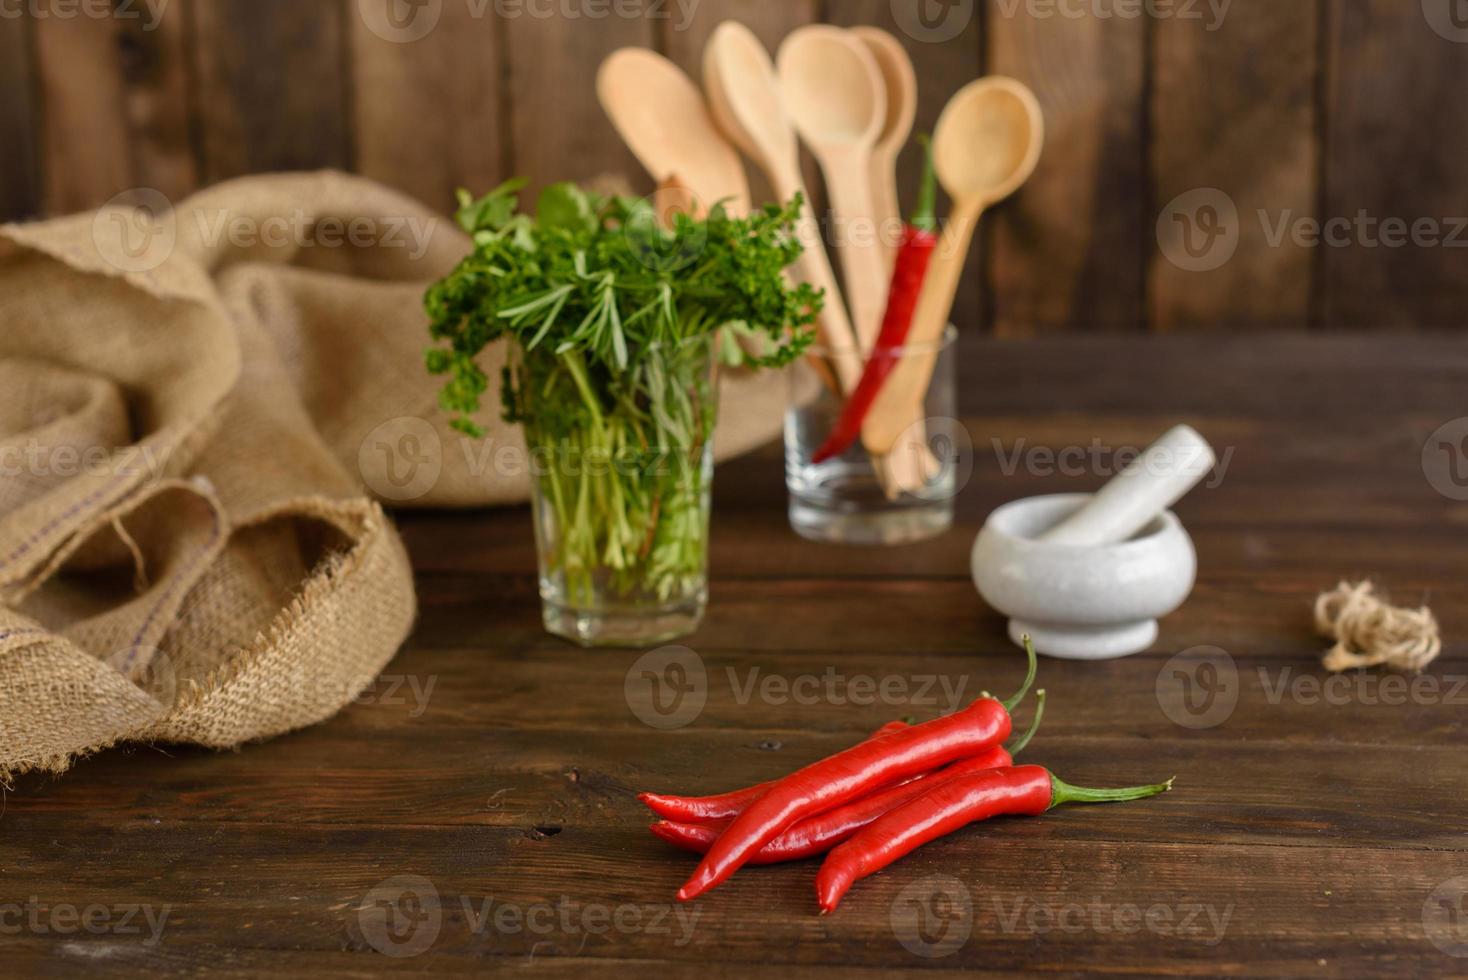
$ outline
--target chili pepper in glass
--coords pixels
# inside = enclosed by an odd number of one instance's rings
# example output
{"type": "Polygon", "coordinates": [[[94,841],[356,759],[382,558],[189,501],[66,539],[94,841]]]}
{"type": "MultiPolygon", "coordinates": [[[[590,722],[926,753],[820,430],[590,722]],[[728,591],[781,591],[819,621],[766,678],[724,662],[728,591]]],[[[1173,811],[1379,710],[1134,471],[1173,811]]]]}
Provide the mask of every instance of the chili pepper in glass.
{"type": "Polygon", "coordinates": [[[930,139],[924,134],[917,137],[924,147],[925,163],[919,197],[914,213],[904,228],[903,238],[897,253],[885,313],[877,339],[856,388],[847,399],[831,433],[813,454],[812,461],[818,464],[843,453],[859,438],[862,425],[879,391],[901,356],[900,350],[908,334],[930,261],[939,241],[936,217],[936,179],[930,139]]]}
{"type": "Polygon", "coordinates": [[[985,696],[955,713],[883,735],[819,761],[781,779],[739,815],[713,845],[677,895],[678,901],[688,901],[728,879],[764,846],[800,820],[856,799],[908,776],[917,775],[963,757],[979,754],[1001,743],[1011,732],[1010,710],[1025,696],[1034,680],[1036,665],[1035,649],[1026,636],[1027,677],[1019,691],[1004,703],[985,696]]]}
{"type": "MultiPolygon", "coordinates": [[[[796,824],[767,844],[749,860],[749,864],[764,865],[798,860],[822,854],[849,838],[883,814],[927,792],[936,781],[967,773],[1012,766],[1014,755],[1023,750],[1037,730],[1043,714],[1044,693],[1037,690],[1037,710],[1029,728],[1012,748],[996,746],[978,755],[960,760],[945,767],[808,818],[796,824]]],[[[727,821],[716,823],[697,823],[662,821],[650,827],[653,834],[677,847],[698,853],[706,853],[727,826],[727,821]]]]}
{"type": "Polygon", "coordinates": [[[971,824],[1002,815],[1040,815],[1061,804],[1117,802],[1146,798],[1169,790],[1173,782],[1114,789],[1090,789],[1068,785],[1042,766],[1029,765],[964,774],[941,780],[915,799],[884,814],[828,853],[815,882],[822,915],[834,911],[853,884],[903,857],[924,844],[971,824]]]}

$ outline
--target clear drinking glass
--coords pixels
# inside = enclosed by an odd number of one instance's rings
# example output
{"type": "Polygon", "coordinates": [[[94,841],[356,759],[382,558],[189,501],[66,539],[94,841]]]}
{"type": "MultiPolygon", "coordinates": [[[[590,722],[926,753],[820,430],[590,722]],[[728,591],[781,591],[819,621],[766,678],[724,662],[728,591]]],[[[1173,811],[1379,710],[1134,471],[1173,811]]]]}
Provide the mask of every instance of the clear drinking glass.
{"type": "Polygon", "coordinates": [[[707,565],[713,437],[717,408],[714,344],[708,337],[651,353],[636,369],[623,376],[599,376],[577,356],[520,351],[513,367],[518,415],[524,426],[531,461],[532,499],[544,624],[548,631],[587,646],[650,646],[693,631],[701,619],[707,601],[707,565]]]}
{"type": "Polygon", "coordinates": [[[816,464],[812,458],[831,432],[845,402],[829,382],[829,364],[844,352],[819,347],[789,370],[790,396],[785,425],[785,465],[790,524],[799,535],[817,541],[848,544],[899,544],[928,539],[952,527],[954,499],[971,466],[971,441],[957,417],[955,391],[955,348],[957,332],[951,325],[939,341],[926,345],[910,345],[897,352],[901,357],[931,357],[935,363],[929,387],[891,457],[874,458],[858,439],[844,453],[816,464]]]}

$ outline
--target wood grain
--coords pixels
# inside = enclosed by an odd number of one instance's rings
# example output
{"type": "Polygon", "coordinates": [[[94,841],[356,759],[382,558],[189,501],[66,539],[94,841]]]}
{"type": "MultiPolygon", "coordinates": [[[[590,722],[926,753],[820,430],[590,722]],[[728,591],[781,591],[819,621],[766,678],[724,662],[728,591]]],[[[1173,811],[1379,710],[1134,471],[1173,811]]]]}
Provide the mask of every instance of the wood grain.
{"type": "MultiPolygon", "coordinates": [[[[820,20],[820,4],[815,0],[789,0],[776,4],[763,0],[701,0],[694,8],[694,15],[685,26],[672,19],[663,21],[662,44],[667,55],[701,86],[703,54],[708,38],[720,23],[733,18],[753,31],[773,57],[783,39],[796,28],[820,20]]],[[[802,174],[816,214],[825,214],[825,193],[819,168],[809,153],[802,148],[802,174]]],[[[746,171],[751,187],[751,201],[756,204],[771,202],[775,196],[763,174],[753,163],[745,159],[746,171]]],[[[840,266],[833,255],[832,266],[840,266]]]]}
{"type": "MultiPolygon", "coordinates": [[[[533,202],[540,189],[561,180],[582,181],[605,176],[625,177],[637,193],[649,194],[653,186],[602,111],[595,97],[594,80],[597,67],[606,55],[623,46],[653,47],[657,21],[644,16],[642,0],[625,0],[621,4],[596,6],[604,15],[594,21],[557,15],[553,6],[527,4],[520,14],[503,20],[509,53],[510,121],[514,150],[514,172],[530,179],[524,199],[533,202]]],[[[662,3],[658,9],[666,16],[678,8],[662,3]]]]}
{"type": "Polygon", "coordinates": [[[686,910],[691,933],[649,931],[625,916],[676,923],[670,897],[692,864],[648,835],[639,790],[714,792],[774,777],[850,744],[892,716],[932,717],[979,688],[1005,693],[1019,683],[1023,662],[968,581],[967,548],[989,508],[1014,496],[1094,485],[1098,472],[1066,476],[982,460],[961,495],[953,533],[911,549],[847,550],[801,542],[786,526],[780,452],[767,448],[719,468],[709,616],[685,643],[700,655],[706,700],[682,728],[651,729],[626,696],[639,651],[574,649],[542,633],[526,510],[398,515],[416,568],[422,618],[403,651],[355,702],[325,724],[231,752],[153,745],[102,752],[59,778],[19,778],[0,810],[9,901],[166,911],[162,935],[26,930],[4,937],[7,976],[295,973],[356,978],[388,970],[418,976],[529,969],[554,976],[885,977],[903,972],[1386,977],[1454,974],[1452,921],[1428,917],[1468,872],[1468,835],[1457,818],[1468,781],[1460,761],[1468,687],[1468,597],[1457,539],[1468,531],[1460,506],[1428,485],[1419,460],[1425,434],[1458,412],[1466,354],[1456,338],[1314,336],[990,340],[968,348],[960,365],[973,431],[1012,446],[1137,445],[1183,414],[1234,456],[1221,482],[1178,505],[1200,553],[1200,582],[1150,652],[1110,663],[1041,662],[1047,718],[1025,757],[1084,785],[1121,785],[1176,774],[1174,792],[1139,804],[1069,809],[962,830],[860,884],[835,917],[812,914],[813,862],[747,871],[686,910]],[[1370,672],[1325,679],[1309,612],[1315,590],[1354,574],[1375,574],[1403,602],[1431,601],[1448,640],[1444,655],[1417,681],[1370,672]],[[404,874],[427,878],[432,941],[421,954],[371,938],[379,884],[404,874]],[[955,923],[969,933],[944,957],[903,943],[902,910],[951,878],[969,902],[955,923]],[[1224,650],[1233,666],[1212,693],[1233,703],[1207,726],[1185,703],[1174,653],[1204,644],[1224,650]],[[587,933],[581,914],[623,908],[623,927],[587,933]],[[502,906],[551,924],[537,931],[482,918],[502,906]]]}
{"type": "Polygon", "coordinates": [[[309,5],[289,0],[256,0],[243,4],[225,0],[203,0],[191,5],[200,138],[200,169],[207,183],[252,172],[351,166],[344,17],[348,15],[346,4],[309,5]]]}
{"type": "Polygon", "coordinates": [[[1150,248],[1151,318],[1156,330],[1274,328],[1308,321],[1316,250],[1293,241],[1287,229],[1296,221],[1313,219],[1318,204],[1317,25],[1319,10],[1315,1],[1281,4],[1260,0],[1237,0],[1220,20],[1207,13],[1202,20],[1165,19],[1157,22],[1152,95],[1152,201],[1154,218],[1179,196],[1203,187],[1223,192],[1236,210],[1237,251],[1218,268],[1196,271],[1176,266],[1165,249],[1150,248]]]}
{"type": "MultiPolygon", "coordinates": [[[[913,60],[918,82],[918,105],[913,131],[932,133],[943,108],[959,88],[985,73],[981,7],[958,5],[952,8],[957,17],[967,8],[971,13],[961,31],[941,42],[922,39],[903,29],[895,17],[891,0],[843,0],[827,5],[827,20],[842,26],[869,25],[887,30],[901,41],[913,60]]],[[[983,279],[987,250],[983,241],[977,238],[968,258],[954,307],[953,323],[975,335],[983,328],[983,279]]],[[[904,215],[910,214],[916,202],[922,164],[921,148],[911,144],[899,158],[899,195],[904,215]]]]}
{"type": "Polygon", "coordinates": [[[0,138],[7,150],[0,154],[0,221],[16,220],[36,215],[41,209],[41,167],[37,146],[28,22],[24,19],[0,18],[0,87],[7,95],[0,103],[0,138]]]}
{"type": "Polygon", "coordinates": [[[1416,327],[1463,328],[1468,286],[1461,274],[1463,249],[1468,243],[1468,193],[1461,178],[1461,162],[1468,151],[1468,108],[1461,97],[1461,82],[1468,65],[1468,30],[1453,29],[1448,12],[1461,12],[1461,4],[1400,4],[1377,0],[1348,3],[1332,0],[1327,99],[1326,181],[1323,218],[1338,220],[1341,246],[1321,248],[1322,323],[1329,326],[1405,329],[1416,327]],[[1424,15],[1427,8],[1438,12],[1450,35],[1439,36],[1424,15]],[[1427,222],[1417,244],[1409,233],[1417,222],[1427,222]]]}
{"type": "Polygon", "coordinates": [[[45,206],[50,213],[66,213],[96,207],[114,195],[137,186],[153,189],[176,202],[195,188],[197,180],[188,127],[185,18],[182,10],[164,7],[159,14],[140,4],[118,6],[111,17],[38,18],[34,23],[40,95],[43,151],[47,160],[45,206]]]}
{"type": "Polygon", "coordinates": [[[1033,16],[1021,5],[991,4],[988,25],[991,71],[1024,80],[1039,96],[1046,121],[1046,145],[1036,172],[1018,195],[986,217],[985,239],[992,245],[990,306],[994,331],[1003,337],[1073,329],[1135,331],[1143,328],[1142,277],[1140,273],[1151,231],[1143,227],[1138,202],[1145,195],[1143,123],[1147,25],[1140,18],[1098,17],[1094,12],[1073,16],[1033,16]]]}
{"type": "Polygon", "coordinates": [[[435,26],[419,40],[395,41],[372,31],[363,17],[350,16],[356,165],[362,174],[408,192],[439,210],[450,211],[455,207],[455,190],[461,186],[479,195],[509,176],[502,171],[510,150],[503,137],[504,97],[500,27],[489,7],[480,15],[472,3],[443,3],[435,26]]]}

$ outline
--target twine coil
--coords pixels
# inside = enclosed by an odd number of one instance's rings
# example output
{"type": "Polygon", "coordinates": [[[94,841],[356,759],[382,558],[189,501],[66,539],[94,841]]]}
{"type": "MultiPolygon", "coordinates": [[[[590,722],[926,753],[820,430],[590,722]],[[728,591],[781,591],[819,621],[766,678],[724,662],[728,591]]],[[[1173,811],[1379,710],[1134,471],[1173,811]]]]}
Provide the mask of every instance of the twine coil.
{"type": "Polygon", "coordinates": [[[1342,581],[1334,590],[1318,595],[1314,610],[1316,628],[1322,634],[1337,641],[1324,655],[1323,663],[1327,670],[1334,672],[1385,665],[1407,672],[1420,672],[1440,654],[1442,646],[1438,622],[1430,609],[1425,606],[1415,609],[1393,606],[1377,595],[1373,583],[1368,580],[1353,584],[1342,581]]]}

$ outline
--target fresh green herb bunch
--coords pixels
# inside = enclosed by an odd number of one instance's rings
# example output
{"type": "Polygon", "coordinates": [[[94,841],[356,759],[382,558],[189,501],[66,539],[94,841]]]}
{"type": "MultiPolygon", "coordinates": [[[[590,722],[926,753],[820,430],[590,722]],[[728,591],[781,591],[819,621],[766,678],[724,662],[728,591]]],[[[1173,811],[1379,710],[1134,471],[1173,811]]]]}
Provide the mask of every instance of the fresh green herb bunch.
{"type": "MultiPolygon", "coordinates": [[[[474,360],[489,342],[512,336],[526,352],[546,349],[557,355],[580,354],[591,374],[604,378],[627,372],[652,351],[725,328],[721,352],[727,361],[779,367],[800,354],[814,339],[810,328],[823,296],[807,284],[791,286],[782,275],[803,249],[792,230],[802,204],[799,196],[784,206],[771,205],[746,218],[731,218],[720,204],[701,222],[678,213],[669,232],[660,228],[646,200],[598,196],[566,183],[550,186],[540,196],[535,217],[517,212],[517,192],[525,183],[514,179],[476,201],[461,190],[458,223],[474,237],[475,251],[426,292],[431,337],[440,344],[426,353],[429,371],[450,376],[439,398],[444,409],[455,414],[454,426],[472,435],[483,434],[471,417],[479,410],[488,379],[474,360]],[[751,356],[735,341],[741,336],[760,353],[751,356]]],[[[505,385],[507,419],[518,420],[512,385],[505,385]]]]}
{"type": "Polygon", "coordinates": [[[504,416],[523,425],[537,488],[535,515],[544,595],[577,611],[608,605],[702,603],[709,506],[709,453],[717,407],[715,360],[760,366],[785,364],[807,348],[822,297],[808,285],[791,286],[782,273],[802,250],[792,231],[801,200],[735,219],[717,205],[704,221],[676,215],[672,229],[663,230],[646,202],[590,194],[566,183],[543,191],[534,217],[516,212],[515,181],[476,201],[461,193],[460,223],[474,237],[475,249],[450,275],[430,288],[425,299],[435,345],[426,355],[429,371],[450,376],[439,398],[462,432],[481,434],[473,419],[488,381],[475,359],[489,342],[513,339],[502,388],[504,416]]]}

